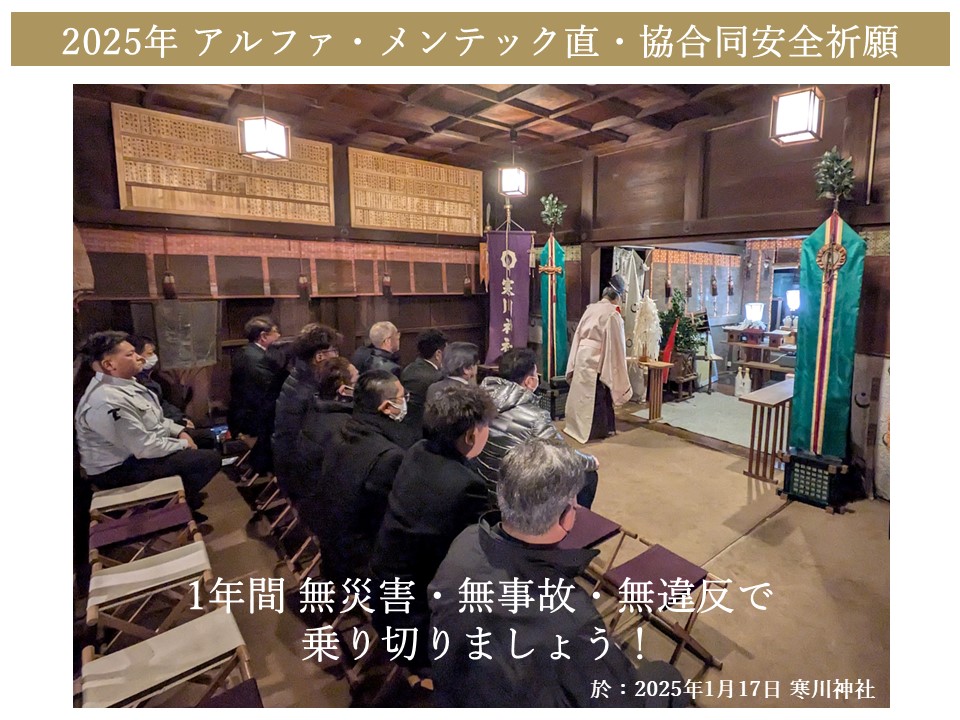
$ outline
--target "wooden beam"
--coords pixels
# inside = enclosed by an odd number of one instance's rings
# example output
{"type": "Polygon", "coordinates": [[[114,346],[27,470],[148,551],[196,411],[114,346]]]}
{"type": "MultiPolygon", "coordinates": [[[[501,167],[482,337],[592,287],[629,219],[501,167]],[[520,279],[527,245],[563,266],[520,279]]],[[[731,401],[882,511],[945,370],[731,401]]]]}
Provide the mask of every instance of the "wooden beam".
{"type": "MultiPolygon", "coordinates": [[[[698,219],[694,221],[681,220],[608,227],[594,229],[587,239],[590,242],[609,245],[628,240],[671,242],[689,242],[691,237],[708,236],[715,238],[728,237],[732,239],[755,237],[767,234],[787,235],[792,234],[809,234],[829,216],[831,209],[825,205],[823,209],[698,219]]],[[[844,220],[853,227],[890,225],[889,205],[874,204],[843,209],[844,220]]]]}

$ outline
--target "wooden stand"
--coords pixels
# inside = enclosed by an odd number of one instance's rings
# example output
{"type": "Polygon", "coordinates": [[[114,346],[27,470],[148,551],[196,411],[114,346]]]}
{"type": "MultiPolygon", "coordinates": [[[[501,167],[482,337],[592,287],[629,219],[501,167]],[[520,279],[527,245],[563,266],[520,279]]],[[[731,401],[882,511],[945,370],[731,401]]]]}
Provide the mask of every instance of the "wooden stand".
{"type": "Polygon", "coordinates": [[[786,452],[789,435],[789,410],[794,391],[794,380],[791,378],[740,397],[740,401],[753,405],[751,433],[748,461],[748,467],[744,474],[752,478],[766,482],[775,483],[774,474],[778,452],[786,452]]]}
{"type": "Polygon", "coordinates": [[[637,360],[638,365],[649,369],[648,382],[649,415],[648,419],[650,422],[659,421],[661,417],[663,397],[663,372],[674,365],[670,363],[654,360],[647,361],[637,360]]]}

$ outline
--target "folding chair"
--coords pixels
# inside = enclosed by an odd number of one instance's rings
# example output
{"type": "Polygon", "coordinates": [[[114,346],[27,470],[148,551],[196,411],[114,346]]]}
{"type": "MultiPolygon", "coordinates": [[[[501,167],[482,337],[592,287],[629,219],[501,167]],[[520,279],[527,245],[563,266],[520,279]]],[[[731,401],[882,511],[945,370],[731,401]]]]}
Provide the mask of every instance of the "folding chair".
{"type": "Polygon", "coordinates": [[[90,506],[91,519],[100,521],[106,518],[121,519],[128,516],[138,509],[156,509],[172,505],[185,500],[185,492],[180,476],[169,476],[133,485],[94,492],[90,506]]]}
{"type": "Polygon", "coordinates": [[[697,619],[705,581],[709,579],[715,586],[725,586],[729,581],[721,580],[707,571],[658,544],[652,544],[630,531],[626,533],[649,547],[642,553],[622,564],[607,570],[602,577],[602,583],[621,607],[612,611],[607,617],[612,617],[610,624],[611,632],[624,640],[631,628],[648,620],[677,643],[669,663],[675,664],[686,647],[707,666],[722,669],[722,663],[690,634],[697,619]],[[681,605],[688,616],[683,626],[663,613],[667,612],[678,613],[677,604],[671,609],[666,600],[671,594],[671,587],[689,590],[688,599],[681,605]],[[659,607],[644,601],[658,595],[665,600],[659,607]],[[649,594],[642,592],[638,602],[631,588],[649,589],[649,594]],[[627,622],[619,623],[623,617],[631,617],[627,622]]]}
{"type": "Polygon", "coordinates": [[[258,685],[255,678],[250,678],[198,704],[197,707],[208,708],[264,708],[258,685]]]}
{"type": "Polygon", "coordinates": [[[588,580],[594,583],[594,591],[600,586],[602,576],[614,563],[622,546],[627,533],[621,525],[587,508],[579,507],[576,510],[576,520],[572,529],[563,540],[558,543],[558,547],[562,549],[583,549],[594,548],[615,537],[618,539],[611,556],[605,564],[591,563],[591,570],[596,576],[587,576],[588,580]]]}
{"type": "Polygon", "coordinates": [[[123,636],[145,640],[189,619],[205,612],[208,604],[208,593],[213,581],[210,563],[204,543],[200,539],[179,548],[124,564],[104,569],[98,562],[93,567],[87,604],[87,624],[96,631],[97,646],[101,655],[109,652],[123,636]],[[107,633],[108,629],[115,631],[108,640],[107,633]]]}
{"type": "Polygon", "coordinates": [[[248,652],[233,616],[223,607],[196,619],[116,652],[97,658],[91,645],[84,648],[81,675],[83,707],[136,707],[161,694],[190,682],[202,684],[203,694],[198,703],[203,703],[214,697],[215,693],[230,686],[232,676],[236,670],[244,681],[251,678],[248,652]]]}
{"type": "Polygon", "coordinates": [[[91,521],[89,535],[89,557],[91,565],[98,563],[104,566],[117,565],[129,562],[174,548],[201,537],[190,510],[185,501],[180,501],[158,509],[134,508],[117,519],[103,515],[91,521]]]}

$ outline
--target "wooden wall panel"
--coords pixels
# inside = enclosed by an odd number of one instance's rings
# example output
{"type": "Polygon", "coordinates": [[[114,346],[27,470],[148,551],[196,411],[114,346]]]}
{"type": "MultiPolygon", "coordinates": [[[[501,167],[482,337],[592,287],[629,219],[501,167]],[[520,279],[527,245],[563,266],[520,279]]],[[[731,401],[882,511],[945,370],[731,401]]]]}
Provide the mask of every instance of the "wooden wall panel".
{"type": "MultiPolygon", "coordinates": [[[[582,163],[573,163],[530,175],[528,197],[513,199],[512,214],[517,223],[527,230],[535,230],[538,234],[538,243],[547,236],[549,230],[543,223],[540,217],[542,206],[540,198],[551,193],[559,197],[568,207],[564,214],[562,225],[557,230],[558,234],[577,229],[581,206],[581,181],[582,163]]],[[[491,201],[502,206],[504,198],[498,195],[491,201]]]]}
{"type": "Polygon", "coordinates": [[[418,294],[429,293],[444,293],[444,288],[442,270],[442,263],[414,262],[414,273],[415,289],[418,294]]]}
{"type": "Polygon", "coordinates": [[[143,253],[88,252],[94,275],[95,291],[98,297],[140,297],[149,295],[147,259],[143,253]]]}
{"type": "Polygon", "coordinates": [[[594,225],[600,227],[682,220],[684,209],[684,140],[682,136],[672,140],[639,147],[616,154],[598,158],[597,193],[597,213],[594,225]]]}
{"type": "Polygon", "coordinates": [[[825,110],[824,139],[819,142],[781,147],[769,140],[769,117],[763,117],[708,133],[704,169],[704,214],[707,218],[808,210],[822,205],[827,201],[816,199],[813,167],[825,151],[842,144],[845,107],[845,98],[828,103],[825,110]]]}
{"type": "Polygon", "coordinates": [[[890,356],[890,255],[868,255],[865,260],[857,328],[856,352],[861,354],[890,356]]]}
{"type": "Polygon", "coordinates": [[[301,261],[297,258],[286,258],[268,257],[268,269],[271,295],[298,295],[298,280],[301,270],[301,261]]]}
{"type": "Polygon", "coordinates": [[[207,256],[171,254],[169,256],[159,255],[154,256],[154,270],[157,289],[162,288],[162,280],[167,267],[174,274],[178,296],[188,296],[211,297],[209,266],[207,256]]]}
{"type": "Polygon", "coordinates": [[[218,290],[221,296],[241,296],[264,295],[262,260],[258,257],[216,256],[215,263],[218,286],[218,290]]]}
{"type": "Polygon", "coordinates": [[[355,294],[355,285],[353,275],[353,263],[349,260],[340,260],[327,259],[316,261],[316,272],[318,287],[321,294],[355,294]]]}

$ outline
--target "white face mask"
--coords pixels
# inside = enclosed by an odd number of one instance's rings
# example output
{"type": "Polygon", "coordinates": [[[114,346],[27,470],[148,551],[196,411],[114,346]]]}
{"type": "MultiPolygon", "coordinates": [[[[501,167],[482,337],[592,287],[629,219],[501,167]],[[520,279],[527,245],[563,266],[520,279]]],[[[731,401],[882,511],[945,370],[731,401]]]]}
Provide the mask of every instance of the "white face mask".
{"type": "Polygon", "coordinates": [[[153,369],[157,365],[158,361],[158,356],[155,354],[145,358],[142,370],[148,371],[153,369]]]}
{"type": "Polygon", "coordinates": [[[404,398],[400,404],[398,404],[393,401],[387,401],[393,408],[399,409],[399,413],[389,416],[395,421],[400,422],[406,417],[407,413],[407,402],[404,398]]]}

